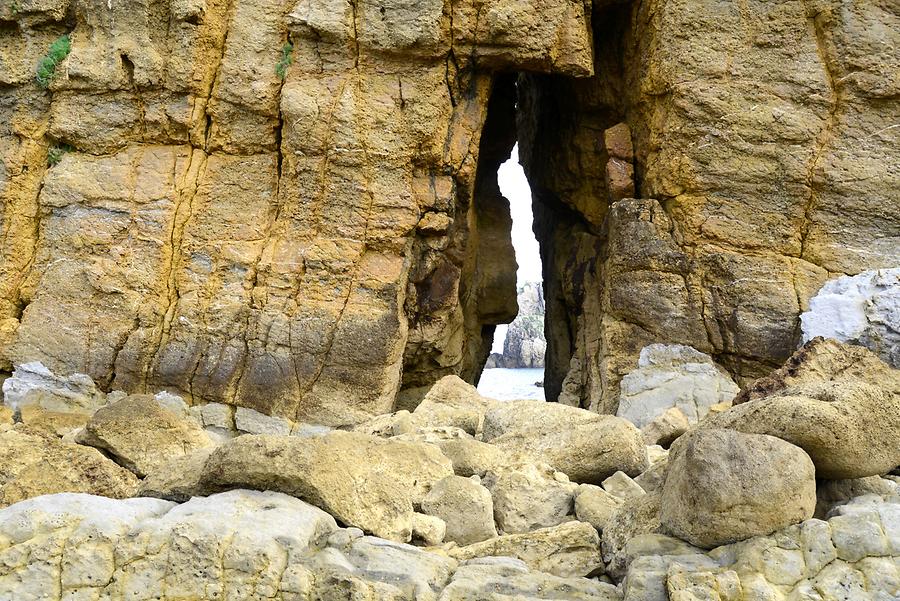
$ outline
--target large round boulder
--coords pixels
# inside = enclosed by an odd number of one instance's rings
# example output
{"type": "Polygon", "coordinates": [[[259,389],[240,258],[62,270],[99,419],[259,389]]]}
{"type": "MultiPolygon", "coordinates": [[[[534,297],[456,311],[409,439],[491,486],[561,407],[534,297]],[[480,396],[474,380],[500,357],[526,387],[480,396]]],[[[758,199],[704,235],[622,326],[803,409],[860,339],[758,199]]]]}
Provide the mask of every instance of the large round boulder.
{"type": "Polygon", "coordinates": [[[809,457],[802,449],[773,436],[745,434],[731,430],[697,430],[686,435],[674,443],[669,460],[669,467],[660,502],[660,520],[661,530],[702,548],[712,548],[772,532],[812,517],[816,506],[815,468],[809,457]]]}

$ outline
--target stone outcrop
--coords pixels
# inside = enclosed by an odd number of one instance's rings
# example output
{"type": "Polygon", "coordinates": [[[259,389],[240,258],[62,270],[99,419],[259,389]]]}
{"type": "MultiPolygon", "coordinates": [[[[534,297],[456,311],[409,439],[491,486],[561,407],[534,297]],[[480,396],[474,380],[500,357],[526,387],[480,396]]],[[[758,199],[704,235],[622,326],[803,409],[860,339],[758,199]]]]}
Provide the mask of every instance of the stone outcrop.
{"type": "Polygon", "coordinates": [[[565,383],[579,406],[615,413],[621,378],[632,370],[641,349],[652,343],[686,344],[712,356],[743,386],[785,361],[801,339],[798,319],[822,285],[834,276],[900,266],[900,209],[894,157],[900,148],[897,68],[898,18],[895,8],[871,3],[848,5],[837,0],[734,4],[713,1],[671,0],[594,3],[594,76],[577,80],[558,75],[525,75],[519,83],[519,153],[534,195],[536,233],[541,245],[547,305],[547,399],[556,399],[565,383]],[[617,158],[604,142],[604,132],[625,123],[634,151],[634,199],[617,200],[621,189],[606,183],[609,163],[617,158]]]}
{"type": "Polygon", "coordinates": [[[815,469],[813,463],[803,450],[773,436],[743,434],[730,430],[700,430],[682,437],[673,446],[669,460],[668,475],[662,490],[660,520],[661,530],[701,548],[711,548],[767,534],[813,517],[816,505],[815,469]]]}
{"type": "Polygon", "coordinates": [[[457,476],[450,476],[436,483],[432,489],[422,500],[422,510],[426,513],[442,519],[446,525],[445,539],[463,545],[480,542],[498,535],[494,520],[494,505],[491,492],[474,479],[457,476]]]}
{"type": "Polygon", "coordinates": [[[519,309],[515,320],[509,324],[504,340],[502,353],[494,353],[489,357],[488,367],[514,368],[543,368],[546,349],[546,341],[544,335],[544,307],[543,288],[541,283],[530,282],[519,286],[517,300],[519,309]]]}
{"type": "Polygon", "coordinates": [[[867,347],[896,368],[900,368],[900,267],[892,269],[869,271],[853,276],[844,276],[827,282],[809,302],[809,310],[800,315],[804,342],[817,337],[830,338],[867,347]]]}
{"type": "Polygon", "coordinates": [[[348,424],[390,409],[399,387],[424,385],[452,372],[472,381],[489,351],[492,326],[514,319],[516,290],[508,205],[496,186],[496,169],[514,144],[514,79],[495,72],[523,70],[585,76],[593,71],[589,6],[566,0],[536,0],[481,10],[481,4],[419,2],[385,7],[375,3],[216,1],[164,5],[53,1],[5,3],[0,75],[3,87],[0,188],[2,236],[0,272],[0,363],[4,367],[40,360],[55,373],[85,372],[103,388],[116,387],[135,394],[167,388],[191,400],[224,402],[298,420],[348,424]],[[68,47],[39,86],[34,72],[53,42],[65,35],[68,47]]]}
{"type": "Polygon", "coordinates": [[[637,369],[627,374],[620,383],[620,393],[616,415],[629,420],[639,428],[644,428],[671,407],[679,409],[691,424],[695,424],[707,414],[711,406],[722,403],[730,403],[739,391],[738,387],[728,375],[715,364],[711,357],[688,346],[653,344],[641,350],[637,369]]]}

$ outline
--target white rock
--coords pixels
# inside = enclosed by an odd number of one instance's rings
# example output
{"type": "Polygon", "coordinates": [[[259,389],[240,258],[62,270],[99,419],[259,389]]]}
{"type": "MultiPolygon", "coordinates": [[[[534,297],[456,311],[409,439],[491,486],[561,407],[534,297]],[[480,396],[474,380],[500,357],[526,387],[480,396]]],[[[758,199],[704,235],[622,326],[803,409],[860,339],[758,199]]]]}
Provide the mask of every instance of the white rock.
{"type": "Polygon", "coordinates": [[[2,387],[5,405],[17,410],[26,405],[35,404],[49,411],[82,413],[90,414],[107,402],[107,395],[97,388],[92,379],[84,374],[73,374],[69,376],[57,376],[40,362],[32,362],[15,366],[13,375],[4,381],[2,387]]]}
{"type": "Polygon", "coordinates": [[[643,488],[623,472],[617,472],[603,481],[602,485],[604,490],[613,496],[624,501],[636,498],[646,494],[643,488]]]}
{"type": "Polygon", "coordinates": [[[617,416],[627,419],[642,429],[673,406],[682,411],[690,423],[696,423],[708,413],[711,406],[724,402],[730,402],[740,389],[729,376],[715,364],[711,357],[688,346],[678,345],[653,344],[642,349],[637,369],[626,375],[621,381],[619,404],[617,416]]]}
{"type": "Polygon", "coordinates": [[[900,267],[896,268],[869,271],[853,276],[844,276],[827,282],[809,302],[809,310],[800,316],[804,343],[819,336],[865,346],[896,367],[900,367],[900,267]]]}

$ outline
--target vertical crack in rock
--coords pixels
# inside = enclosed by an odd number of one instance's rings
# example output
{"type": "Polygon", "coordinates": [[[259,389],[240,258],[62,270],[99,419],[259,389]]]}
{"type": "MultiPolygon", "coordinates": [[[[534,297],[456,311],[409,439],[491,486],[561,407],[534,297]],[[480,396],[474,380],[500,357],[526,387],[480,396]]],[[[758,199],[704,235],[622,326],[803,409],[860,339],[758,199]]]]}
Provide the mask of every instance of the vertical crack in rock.
{"type": "Polygon", "coordinates": [[[842,105],[841,80],[835,75],[838,67],[835,49],[831,47],[825,21],[831,18],[830,13],[818,12],[810,17],[811,28],[815,39],[817,51],[822,65],[829,93],[829,107],[824,124],[816,140],[812,156],[808,165],[805,185],[809,190],[800,229],[800,259],[804,259],[807,241],[812,224],[813,215],[818,199],[818,188],[821,183],[816,181],[816,172],[834,137],[834,133],[839,124],[842,105]]]}

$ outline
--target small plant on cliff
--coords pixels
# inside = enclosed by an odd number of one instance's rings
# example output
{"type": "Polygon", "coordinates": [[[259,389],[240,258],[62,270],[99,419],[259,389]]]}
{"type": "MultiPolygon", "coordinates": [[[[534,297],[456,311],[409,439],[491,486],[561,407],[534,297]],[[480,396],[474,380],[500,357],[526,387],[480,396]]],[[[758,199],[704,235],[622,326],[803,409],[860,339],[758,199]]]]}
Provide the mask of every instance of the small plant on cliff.
{"type": "Polygon", "coordinates": [[[56,72],[57,66],[67,57],[71,50],[71,44],[69,35],[63,35],[53,42],[49,49],[47,54],[40,62],[37,68],[36,75],[37,83],[43,88],[47,88],[54,77],[56,72]]]}
{"type": "Polygon", "coordinates": [[[74,149],[73,147],[64,143],[62,144],[58,144],[53,146],[49,149],[47,158],[48,166],[52,167],[58,164],[66,153],[74,149]]]}
{"type": "Polygon", "coordinates": [[[286,76],[288,67],[292,64],[293,60],[292,56],[293,48],[292,42],[288,41],[284,45],[281,50],[281,57],[277,64],[275,69],[276,73],[281,80],[284,80],[286,76]]]}

